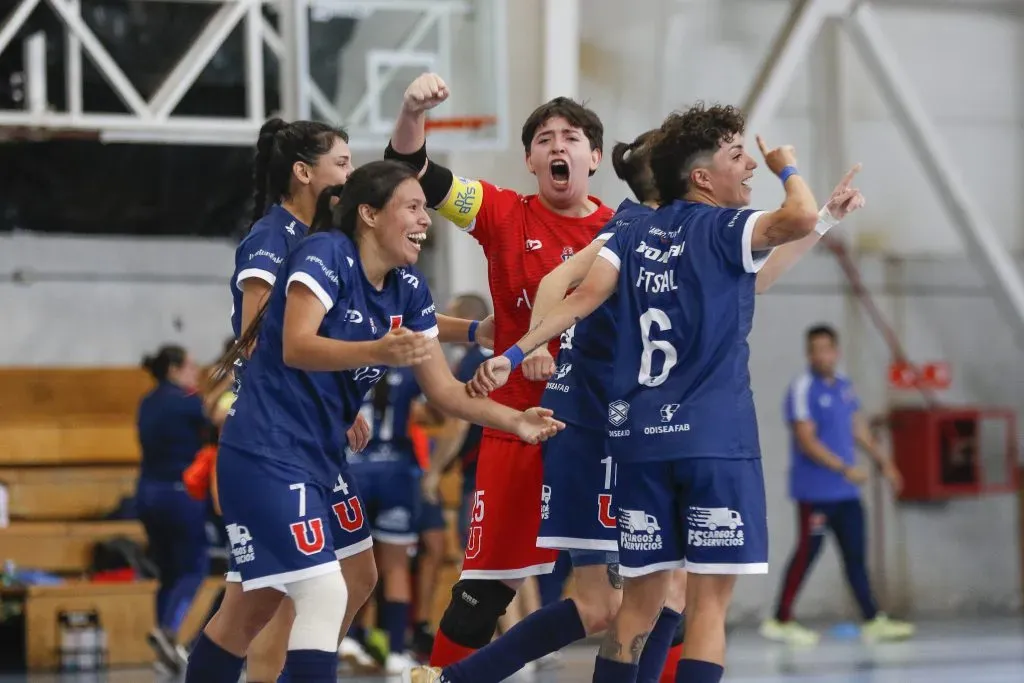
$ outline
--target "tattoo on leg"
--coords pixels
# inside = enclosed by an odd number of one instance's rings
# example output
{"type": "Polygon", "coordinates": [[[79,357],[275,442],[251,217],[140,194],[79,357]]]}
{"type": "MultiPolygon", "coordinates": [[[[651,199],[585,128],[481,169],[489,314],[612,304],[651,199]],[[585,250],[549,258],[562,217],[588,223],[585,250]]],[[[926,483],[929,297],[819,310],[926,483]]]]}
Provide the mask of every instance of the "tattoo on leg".
{"type": "Polygon", "coordinates": [[[605,659],[616,661],[622,656],[622,646],[618,639],[616,624],[613,622],[608,628],[605,636],[600,646],[598,656],[605,659]]]}
{"type": "Polygon", "coordinates": [[[619,563],[612,563],[607,565],[607,574],[610,584],[615,589],[620,591],[623,587],[623,580],[619,570],[619,563]]]}
{"type": "Polygon", "coordinates": [[[643,651],[646,641],[650,635],[650,631],[638,635],[633,639],[630,650],[631,657],[631,661],[633,664],[637,664],[643,651]]]}

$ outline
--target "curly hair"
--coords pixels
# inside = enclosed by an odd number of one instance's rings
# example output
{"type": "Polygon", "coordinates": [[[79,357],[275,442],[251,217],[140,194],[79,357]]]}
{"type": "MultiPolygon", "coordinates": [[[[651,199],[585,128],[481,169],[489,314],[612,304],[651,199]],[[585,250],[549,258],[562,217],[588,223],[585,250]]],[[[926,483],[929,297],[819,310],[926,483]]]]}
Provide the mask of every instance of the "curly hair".
{"type": "Polygon", "coordinates": [[[737,107],[718,105],[707,107],[701,101],[684,112],[673,112],[662,124],[658,137],[651,145],[650,165],[659,194],[664,204],[685,196],[690,188],[689,175],[699,163],[708,163],[723,142],[743,133],[745,128],[744,116],[737,107]]]}

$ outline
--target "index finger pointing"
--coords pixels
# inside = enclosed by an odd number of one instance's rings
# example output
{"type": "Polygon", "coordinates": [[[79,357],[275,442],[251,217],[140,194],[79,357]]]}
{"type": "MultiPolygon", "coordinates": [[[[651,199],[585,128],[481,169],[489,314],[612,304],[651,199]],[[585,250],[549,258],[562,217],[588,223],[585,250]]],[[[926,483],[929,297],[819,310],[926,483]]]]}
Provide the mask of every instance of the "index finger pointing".
{"type": "Polygon", "coordinates": [[[839,184],[840,188],[845,189],[849,187],[857,173],[861,170],[862,166],[859,162],[848,171],[839,184]]]}
{"type": "Polygon", "coordinates": [[[768,149],[763,139],[760,135],[756,135],[756,141],[758,146],[763,156],[767,156],[769,150],[768,149]]]}

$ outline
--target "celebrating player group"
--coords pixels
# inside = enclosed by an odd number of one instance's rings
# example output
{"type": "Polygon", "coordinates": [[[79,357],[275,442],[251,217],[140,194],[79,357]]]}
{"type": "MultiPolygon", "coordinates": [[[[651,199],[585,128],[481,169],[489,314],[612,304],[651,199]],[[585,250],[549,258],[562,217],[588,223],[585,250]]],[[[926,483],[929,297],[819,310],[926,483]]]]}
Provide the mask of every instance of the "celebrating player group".
{"type": "Polygon", "coordinates": [[[390,368],[405,367],[434,410],[483,426],[464,562],[435,637],[429,664],[404,671],[411,683],[498,683],[529,663],[585,637],[604,632],[592,679],[601,683],[718,683],[724,672],[726,614],[737,575],[768,572],[766,496],[748,364],[755,295],[765,291],[844,217],[865,203],[849,171],[820,210],[790,147],[773,148],[756,138],[765,165],[782,183],[786,198],[776,210],[751,210],[749,183],[758,164],[746,148],[744,116],[734,107],[699,105],[671,115],[658,127],[612,149],[614,171],[634,193],[614,211],[588,192],[604,153],[603,124],[594,112],[566,97],[539,106],[521,127],[526,168],[537,178],[537,192],[527,195],[457,175],[428,157],[424,132],[427,112],[448,98],[448,85],[437,75],[423,74],[409,86],[384,160],[354,168],[345,131],[309,122],[267,122],[257,152],[254,226],[238,251],[232,284],[236,344],[221,366],[235,372],[237,398],[221,433],[216,488],[231,544],[232,584],[190,655],[186,683],[236,683],[248,656],[249,682],[334,683],[339,643],[376,582],[371,544],[399,537],[375,532],[388,522],[371,518],[345,456],[366,446],[370,429],[359,415],[365,397],[390,368]],[[486,257],[494,319],[465,320],[437,314],[425,276],[414,267],[431,222],[430,208],[478,241],[486,257]],[[561,550],[572,558],[576,597],[547,605],[495,639],[495,627],[527,577],[551,572],[561,550]],[[439,343],[476,341],[496,351],[465,385],[452,377],[439,343]],[[252,664],[267,651],[280,652],[279,661],[255,672],[252,664]],[[676,637],[686,610],[685,653],[676,637]]]}

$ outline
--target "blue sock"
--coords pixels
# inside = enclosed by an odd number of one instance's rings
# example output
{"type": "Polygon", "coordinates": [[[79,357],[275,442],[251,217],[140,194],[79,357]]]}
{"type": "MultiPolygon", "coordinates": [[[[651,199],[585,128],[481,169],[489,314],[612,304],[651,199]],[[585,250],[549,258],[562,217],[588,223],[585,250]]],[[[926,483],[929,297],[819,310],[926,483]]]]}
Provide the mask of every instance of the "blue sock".
{"type": "Polygon", "coordinates": [[[575,604],[572,600],[563,600],[542,608],[528,616],[500,637],[463,660],[444,668],[443,675],[445,683],[480,683],[484,681],[501,681],[511,676],[525,665],[585,637],[586,633],[575,604]]]}
{"type": "Polygon", "coordinates": [[[287,670],[292,683],[337,683],[338,656],[336,652],[327,652],[319,650],[288,650],[285,669],[287,670]]]}
{"type": "Polygon", "coordinates": [[[390,653],[398,654],[406,651],[406,629],[409,618],[410,604],[406,602],[381,601],[378,622],[389,635],[390,653]]]}
{"type": "Polygon", "coordinates": [[[725,670],[722,666],[709,662],[684,658],[679,662],[676,674],[676,683],[720,683],[725,670]]]}
{"type": "Polygon", "coordinates": [[[361,624],[358,625],[352,625],[349,630],[347,636],[352,638],[357,642],[364,645],[366,641],[366,628],[361,624]]]}
{"type": "Polygon", "coordinates": [[[289,675],[288,669],[286,664],[280,675],[276,682],[277,683],[293,683],[289,675]]]}
{"type": "Polygon", "coordinates": [[[658,683],[667,656],[677,629],[682,619],[681,614],[666,607],[664,607],[647,640],[638,663],[637,683],[658,683]]]}
{"type": "Polygon", "coordinates": [[[200,634],[190,654],[184,683],[222,683],[226,681],[237,681],[241,673],[245,658],[234,656],[210,640],[204,632],[200,634]]]}
{"type": "Polygon", "coordinates": [[[637,664],[620,662],[597,656],[593,676],[592,683],[636,683],[637,680],[638,668],[637,664]]]}

